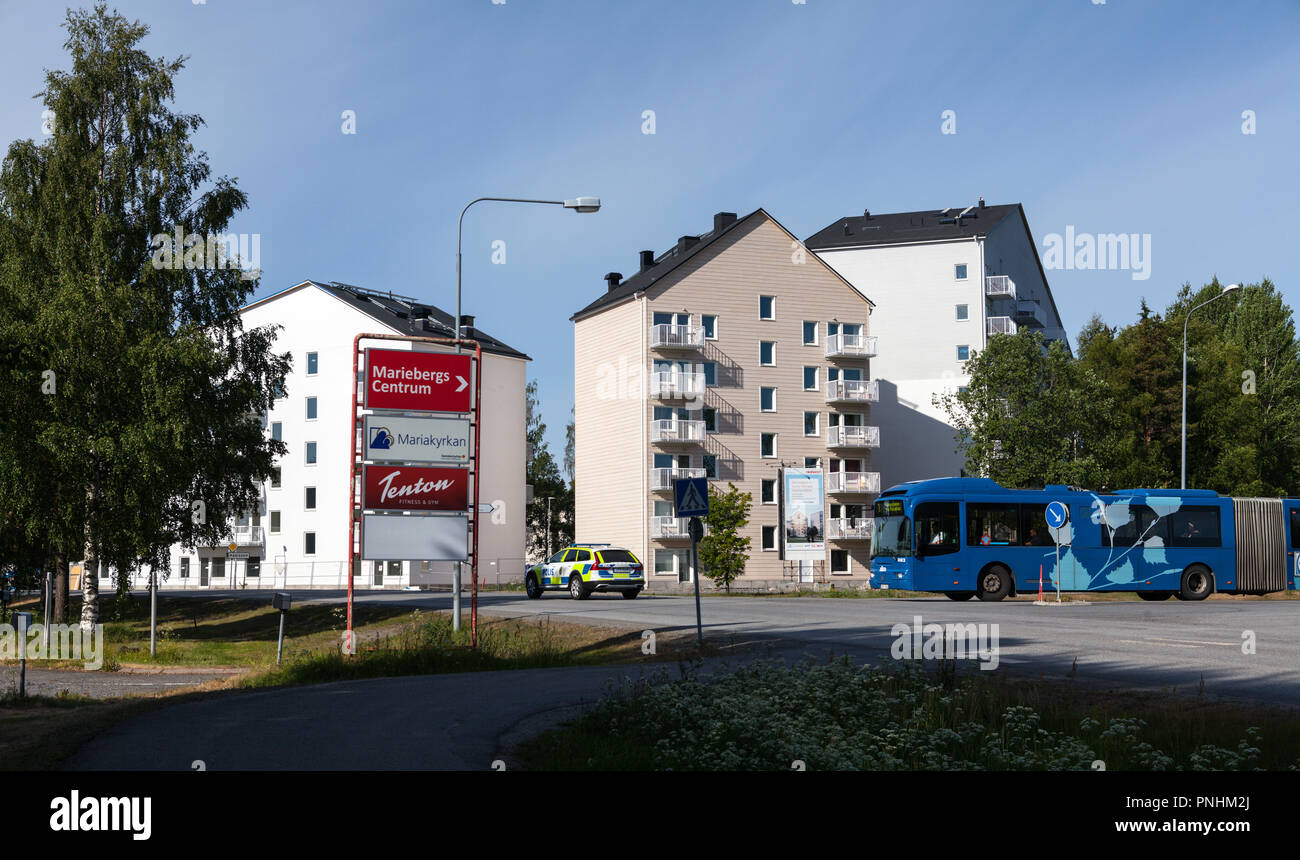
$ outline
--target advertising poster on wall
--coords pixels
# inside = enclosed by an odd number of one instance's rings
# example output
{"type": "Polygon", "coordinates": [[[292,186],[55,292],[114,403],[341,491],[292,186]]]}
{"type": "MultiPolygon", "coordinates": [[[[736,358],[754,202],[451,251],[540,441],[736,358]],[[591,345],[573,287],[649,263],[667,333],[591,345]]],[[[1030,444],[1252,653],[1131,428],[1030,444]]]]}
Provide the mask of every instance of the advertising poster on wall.
{"type": "Polygon", "coordinates": [[[801,560],[824,559],[826,554],[824,510],[824,477],[821,469],[785,468],[783,472],[783,558],[801,560]]]}

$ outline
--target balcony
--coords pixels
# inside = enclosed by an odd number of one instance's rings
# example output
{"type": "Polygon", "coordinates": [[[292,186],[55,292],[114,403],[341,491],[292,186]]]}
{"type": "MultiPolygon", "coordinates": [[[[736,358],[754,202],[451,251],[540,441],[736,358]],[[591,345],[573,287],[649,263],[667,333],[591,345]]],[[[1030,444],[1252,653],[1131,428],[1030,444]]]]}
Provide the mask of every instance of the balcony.
{"type": "Polygon", "coordinates": [[[827,520],[827,537],[832,540],[871,540],[875,520],[867,517],[851,517],[849,518],[832,518],[827,520]]]}
{"type": "Polygon", "coordinates": [[[828,358],[869,358],[877,355],[877,337],[857,334],[837,334],[826,336],[825,355],[828,358]]]}
{"type": "Polygon", "coordinates": [[[826,484],[827,492],[831,494],[849,494],[880,493],[880,473],[868,472],[843,472],[831,471],[826,474],[826,484]]]}
{"type": "Polygon", "coordinates": [[[1037,328],[1044,328],[1045,320],[1041,307],[1038,302],[1021,300],[1016,303],[1015,312],[1015,320],[1018,325],[1025,325],[1037,328]]]}
{"type": "Polygon", "coordinates": [[[669,516],[656,516],[651,518],[651,525],[650,534],[652,539],[660,540],[681,539],[689,539],[689,518],[681,518],[669,516]]]}
{"type": "Polygon", "coordinates": [[[985,297],[991,299],[1000,298],[1016,299],[1016,286],[1010,277],[1005,275],[998,275],[985,277],[985,297]]]}
{"type": "Polygon", "coordinates": [[[825,403],[854,403],[875,402],[879,401],[879,389],[878,380],[834,380],[827,383],[825,397],[825,403]]]}
{"type": "Polygon", "coordinates": [[[703,327],[694,325],[681,325],[659,324],[652,326],[650,336],[650,345],[652,349],[669,350],[703,350],[705,346],[705,336],[703,327]]]}
{"type": "Polygon", "coordinates": [[[995,334],[1006,334],[1015,335],[1018,329],[1017,324],[1008,316],[992,316],[987,318],[987,334],[991,336],[995,334]]]}
{"type": "Polygon", "coordinates": [[[261,547],[264,543],[265,527],[259,526],[243,525],[245,526],[234,526],[229,533],[229,537],[210,545],[214,547],[224,547],[228,548],[229,544],[233,543],[241,547],[261,547]]]}
{"type": "Polygon", "coordinates": [[[693,399],[704,395],[706,386],[704,374],[684,371],[656,371],[651,373],[650,384],[650,393],[652,397],[668,400],[679,399],[693,399]]]}
{"type": "Polygon", "coordinates": [[[880,446],[879,428],[874,426],[849,426],[842,425],[827,427],[827,448],[876,448],[880,446]]]}
{"type": "Polygon", "coordinates": [[[652,491],[672,491],[676,479],[707,477],[704,468],[658,468],[650,470],[650,486],[652,491]]]}
{"type": "Polygon", "coordinates": [[[703,444],[705,436],[705,423],[701,420],[682,420],[664,419],[652,421],[651,426],[651,442],[658,444],[675,444],[698,445],[703,444]]]}

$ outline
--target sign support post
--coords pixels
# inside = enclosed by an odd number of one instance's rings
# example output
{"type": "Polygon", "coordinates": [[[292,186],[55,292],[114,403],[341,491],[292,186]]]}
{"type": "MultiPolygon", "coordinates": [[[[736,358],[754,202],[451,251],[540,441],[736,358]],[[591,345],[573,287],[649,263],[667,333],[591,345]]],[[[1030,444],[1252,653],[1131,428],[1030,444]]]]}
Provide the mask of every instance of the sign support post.
{"type": "Polygon", "coordinates": [[[692,566],[697,619],[697,645],[703,647],[701,605],[699,585],[700,572],[698,544],[703,535],[704,527],[701,516],[707,517],[709,510],[709,495],[707,478],[688,478],[674,480],[674,500],[676,517],[689,517],[689,534],[691,538],[691,553],[690,562],[692,566]]]}
{"type": "Polygon", "coordinates": [[[698,543],[703,531],[703,525],[699,517],[692,517],[689,526],[692,545],[692,557],[695,603],[697,618],[697,646],[703,648],[701,604],[699,581],[700,573],[699,562],[698,543]]]}

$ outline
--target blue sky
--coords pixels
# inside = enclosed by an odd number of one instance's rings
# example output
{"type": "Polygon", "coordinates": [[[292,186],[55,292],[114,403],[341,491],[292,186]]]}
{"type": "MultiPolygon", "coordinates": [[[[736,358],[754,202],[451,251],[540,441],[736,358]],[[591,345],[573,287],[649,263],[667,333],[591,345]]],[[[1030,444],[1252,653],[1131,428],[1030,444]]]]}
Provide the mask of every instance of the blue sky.
{"type": "MultiPolygon", "coordinates": [[[[466,216],[465,307],[483,329],[533,356],[551,448],[560,452],[573,391],[571,314],[603,292],[606,271],[635,272],[640,248],[663,250],[681,235],[705,232],[715,211],[746,213],[762,205],[801,239],[844,215],[970,205],[982,194],[989,203],[1022,202],[1041,250],[1049,232],[1151,234],[1151,278],[1135,282],[1128,271],[1048,271],[1070,339],[1094,312],[1117,324],[1133,319],[1141,296],[1161,309],[1184,282],[1274,280],[1294,308],[1300,295],[1300,254],[1293,221],[1300,181],[1294,155],[1300,135],[1300,3],[1183,3],[1075,0],[905,3],[766,0],[413,2],[123,0],[117,11],[151,25],[150,54],[191,57],[179,80],[176,107],[208,121],[196,140],[217,173],[235,176],[252,201],[233,229],[262,235],[260,297],[307,278],[335,280],[411,295],[453,309],[456,223],[460,209],[475,196],[602,197],[602,212],[582,216],[553,207],[479,204],[466,216]],[[506,265],[490,263],[493,241],[506,241],[506,265]],[[356,135],[341,133],[344,110],[356,112],[356,135]],[[941,133],[943,111],[955,111],[956,134],[941,133]],[[642,134],[644,110],[655,111],[655,135],[642,134]],[[1255,134],[1241,133],[1246,110],[1255,114],[1255,134]]],[[[0,142],[41,135],[43,68],[67,68],[61,3],[0,0],[0,142]]]]}

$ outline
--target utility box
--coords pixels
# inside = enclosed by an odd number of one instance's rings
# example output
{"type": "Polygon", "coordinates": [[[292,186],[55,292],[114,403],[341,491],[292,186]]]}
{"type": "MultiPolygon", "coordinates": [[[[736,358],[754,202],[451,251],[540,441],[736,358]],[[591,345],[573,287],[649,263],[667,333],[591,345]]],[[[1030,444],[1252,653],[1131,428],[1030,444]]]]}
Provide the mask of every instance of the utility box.
{"type": "Polygon", "coordinates": [[[273,608],[285,612],[289,611],[291,602],[291,594],[287,592],[278,592],[273,595],[273,608]]]}

